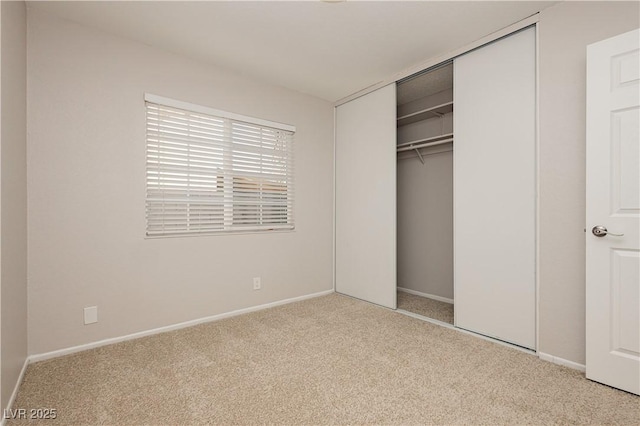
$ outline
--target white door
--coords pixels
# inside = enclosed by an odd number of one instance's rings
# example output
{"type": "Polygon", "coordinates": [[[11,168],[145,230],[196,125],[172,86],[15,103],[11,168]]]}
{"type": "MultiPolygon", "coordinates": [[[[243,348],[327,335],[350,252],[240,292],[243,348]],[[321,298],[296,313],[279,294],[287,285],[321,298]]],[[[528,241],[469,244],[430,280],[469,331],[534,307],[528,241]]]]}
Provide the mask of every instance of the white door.
{"type": "Polygon", "coordinates": [[[528,348],[535,349],[535,237],[536,185],[535,162],[536,53],[535,28],[529,28],[457,58],[454,63],[454,277],[455,326],[528,348]]]}
{"type": "Polygon", "coordinates": [[[336,155],[335,190],[336,194],[335,267],[335,285],[338,292],[390,308],[396,309],[396,94],[395,83],[336,107],[336,155]]]}
{"type": "Polygon", "coordinates": [[[586,230],[586,372],[587,378],[640,395],[640,129],[640,60],[639,51],[640,29],[587,46],[587,101],[586,230]]]}

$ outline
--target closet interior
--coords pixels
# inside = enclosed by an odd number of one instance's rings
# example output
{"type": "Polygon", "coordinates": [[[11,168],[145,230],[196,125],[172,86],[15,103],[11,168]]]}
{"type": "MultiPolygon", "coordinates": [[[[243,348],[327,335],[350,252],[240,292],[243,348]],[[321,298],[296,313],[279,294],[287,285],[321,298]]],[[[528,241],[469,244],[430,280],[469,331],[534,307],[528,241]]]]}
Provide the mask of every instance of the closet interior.
{"type": "Polygon", "coordinates": [[[453,123],[453,63],[449,62],[398,82],[396,87],[397,111],[397,308],[453,325],[454,320],[453,247],[453,155],[454,144],[453,123]]]}

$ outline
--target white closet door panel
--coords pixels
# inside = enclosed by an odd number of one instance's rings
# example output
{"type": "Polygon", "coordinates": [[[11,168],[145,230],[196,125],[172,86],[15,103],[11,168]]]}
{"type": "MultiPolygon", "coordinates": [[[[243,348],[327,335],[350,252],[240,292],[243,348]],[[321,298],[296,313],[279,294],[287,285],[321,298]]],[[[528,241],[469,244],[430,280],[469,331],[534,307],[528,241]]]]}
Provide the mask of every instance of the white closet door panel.
{"type": "Polygon", "coordinates": [[[337,292],[394,309],[396,308],[396,95],[395,83],[337,107],[336,112],[336,212],[335,283],[337,292]]]}
{"type": "Polygon", "coordinates": [[[454,246],[455,324],[459,327],[529,348],[535,348],[535,130],[536,89],[535,84],[535,28],[530,28],[457,58],[454,65],[454,215],[454,246]]]}

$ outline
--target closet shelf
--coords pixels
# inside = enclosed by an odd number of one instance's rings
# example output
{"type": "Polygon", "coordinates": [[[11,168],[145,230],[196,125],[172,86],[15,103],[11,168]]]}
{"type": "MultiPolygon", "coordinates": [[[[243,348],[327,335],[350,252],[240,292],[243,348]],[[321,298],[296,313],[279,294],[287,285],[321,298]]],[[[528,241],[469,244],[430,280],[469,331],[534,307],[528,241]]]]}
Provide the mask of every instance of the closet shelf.
{"type": "Polygon", "coordinates": [[[453,133],[446,134],[440,135],[433,137],[402,143],[397,145],[397,152],[401,152],[416,149],[418,149],[429,146],[433,146],[451,142],[453,142],[453,133]]]}
{"type": "Polygon", "coordinates": [[[413,123],[430,118],[439,117],[445,114],[453,112],[453,101],[442,104],[428,108],[409,114],[401,116],[397,118],[397,123],[398,127],[413,123]]]}

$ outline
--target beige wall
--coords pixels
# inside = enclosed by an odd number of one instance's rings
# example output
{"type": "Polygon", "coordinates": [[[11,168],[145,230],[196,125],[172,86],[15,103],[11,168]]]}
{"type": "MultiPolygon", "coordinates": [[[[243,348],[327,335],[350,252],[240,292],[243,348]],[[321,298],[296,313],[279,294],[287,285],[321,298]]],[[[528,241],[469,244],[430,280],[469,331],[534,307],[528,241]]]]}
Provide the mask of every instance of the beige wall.
{"type": "MultiPolygon", "coordinates": [[[[267,86],[136,43],[125,41],[70,23],[30,14],[29,29],[29,203],[30,319],[29,352],[39,353],[331,288],[331,236],[332,108],[325,102],[280,88],[267,86]],[[141,95],[145,91],[236,112],[297,125],[297,232],[269,235],[244,235],[144,240],[144,111],[141,95]],[[100,323],[82,326],[82,307],[98,304],[100,323]],[[263,291],[251,292],[251,276],[263,276],[263,291]]],[[[540,53],[540,198],[539,319],[540,351],[584,364],[584,209],[585,45],[640,26],[638,2],[565,2],[541,12],[539,27],[540,53]]]]}
{"type": "Polygon", "coordinates": [[[585,232],[585,147],[586,45],[640,27],[640,2],[565,2],[542,11],[539,22],[540,140],[539,167],[540,171],[539,264],[539,351],[582,364],[585,362],[585,232]]]}
{"type": "Polygon", "coordinates": [[[6,408],[10,397],[15,387],[27,354],[27,228],[26,113],[26,12],[24,2],[13,2],[1,1],[0,6],[1,50],[0,163],[0,248],[0,288],[1,358],[0,408],[6,408]]]}
{"type": "Polygon", "coordinates": [[[453,156],[450,147],[437,146],[423,150],[425,165],[420,162],[414,151],[399,154],[397,166],[397,282],[397,286],[453,300],[453,156]]]}
{"type": "Polygon", "coordinates": [[[333,108],[331,103],[282,88],[269,86],[138,43],[119,38],[66,21],[29,12],[28,90],[29,138],[29,353],[37,354],[271,302],[332,289],[332,238],[333,108]],[[251,116],[295,125],[296,197],[296,232],[155,239],[145,239],[145,126],[144,91],[160,95],[251,116]],[[83,307],[98,305],[99,323],[83,326],[83,307]],[[252,277],[262,276],[262,291],[252,291],[252,277]]]}

